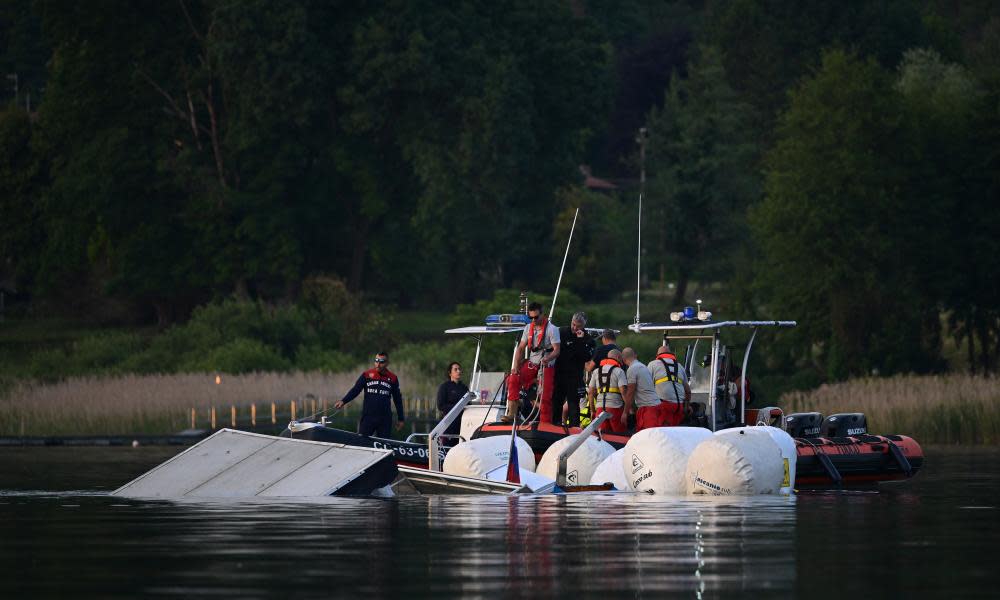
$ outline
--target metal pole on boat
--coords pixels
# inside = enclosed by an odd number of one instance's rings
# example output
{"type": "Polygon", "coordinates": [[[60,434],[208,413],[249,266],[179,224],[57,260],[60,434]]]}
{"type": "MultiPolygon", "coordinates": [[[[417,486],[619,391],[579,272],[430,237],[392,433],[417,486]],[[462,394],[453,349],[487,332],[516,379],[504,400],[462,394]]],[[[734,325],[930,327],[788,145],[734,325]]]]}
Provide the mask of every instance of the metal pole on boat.
{"type": "Polygon", "coordinates": [[[440,435],[444,433],[454,420],[460,416],[473,396],[473,392],[467,392],[452,408],[432,430],[428,437],[428,448],[429,452],[428,463],[429,470],[434,471],[441,471],[439,455],[438,439],[440,435]]]}
{"type": "Polygon", "coordinates": [[[637,258],[637,282],[635,324],[637,327],[640,322],[640,298],[641,276],[641,234],[642,212],[642,204],[645,181],[645,147],[647,136],[647,128],[640,128],[637,138],[640,148],[640,183],[638,215],[637,258]]]}
{"type": "Polygon", "coordinates": [[[746,377],[748,365],[748,361],[752,346],[759,329],[760,328],[755,327],[746,348],[743,361],[742,368],[740,386],[740,417],[745,423],[746,388],[746,377]]]}
{"type": "Polygon", "coordinates": [[[716,423],[717,415],[716,406],[718,395],[718,384],[720,335],[718,329],[713,334],[710,380],[709,406],[711,413],[711,430],[716,432],[716,423]]]}
{"type": "Polygon", "coordinates": [[[558,455],[558,468],[556,484],[564,488],[567,484],[566,480],[568,465],[568,459],[593,433],[603,422],[612,417],[612,413],[608,412],[603,412],[575,437],[575,439],[558,455]]]}
{"type": "Polygon", "coordinates": [[[575,226],[579,211],[578,207],[575,212],[573,221],[560,271],[555,291],[550,308],[550,312],[548,318],[551,321],[553,314],[565,267],[573,235],[575,230],[575,226]]]}
{"type": "Polygon", "coordinates": [[[469,390],[478,390],[479,374],[477,370],[478,368],[478,362],[480,354],[482,342],[482,336],[478,337],[475,337],[477,343],[473,366],[472,374],[469,390]]]}

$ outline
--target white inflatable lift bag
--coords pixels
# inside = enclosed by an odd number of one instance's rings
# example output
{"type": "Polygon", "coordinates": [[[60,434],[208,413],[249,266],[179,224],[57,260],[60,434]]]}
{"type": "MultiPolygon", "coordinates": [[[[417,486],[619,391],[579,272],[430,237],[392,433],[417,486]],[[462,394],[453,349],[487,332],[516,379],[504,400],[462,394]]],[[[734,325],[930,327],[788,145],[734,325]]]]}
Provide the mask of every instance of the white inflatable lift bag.
{"type": "Polygon", "coordinates": [[[778,444],[765,432],[748,432],[744,430],[729,434],[717,435],[700,443],[693,451],[688,462],[685,479],[688,493],[725,496],[778,494],[783,482],[783,461],[778,444]]]}
{"type": "Polygon", "coordinates": [[[608,483],[613,484],[616,489],[622,491],[630,490],[631,488],[628,483],[623,466],[623,460],[622,456],[625,450],[622,448],[615,451],[601,462],[594,471],[590,481],[590,485],[602,485],[608,483]]]}
{"type": "Polygon", "coordinates": [[[754,434],[762,431],[768,433],[777,444],[780,450],[783,461],[783,479],[779,494],[786,495],[794,493],[796,473],[797,450],[794,439],[785,431],[776,427],[759,425],[740,428],[725,429],[718,431],[716,435],[725,435],[744,430],[754,434]]]}
{"type": "Polygon", "coordinates": [[[714,437],[710,430],[699,427],[661,427],[645,429],[633,435],[623,450],[622,464],[629,489],[637,491],[651,491],[657,494],[682,494],[686,493],[685,475],[688,459],[695,447],[704,440],[714,437]]]}
{"type": "MultiPolygon", "coordinates": [[[[615,452],[614,448],[606,442],[591,435],[567,460],[567,484],[572,485],[587,485],[590,481],[595,469],[609,456],[615,452]]],[[[552,479],[557,479],[559,454],[577,439],[575,435],[565,437],[552,444],[546,451],[537,466],[536,472],[552,479]]]]}
{"type": "MultiPolygon", "coordinates": [[[[450,449],[446,455],[442,471],[447,474],[486,479],[489,472],[500,466],[507,466],[509,457],[510,435],[502,435],[477,439],[461,443],[450,449]]],[[[533,452],[527,442],[518,437],[516,441],[519,468],[534,471],[536,466],[533,452]]]]}

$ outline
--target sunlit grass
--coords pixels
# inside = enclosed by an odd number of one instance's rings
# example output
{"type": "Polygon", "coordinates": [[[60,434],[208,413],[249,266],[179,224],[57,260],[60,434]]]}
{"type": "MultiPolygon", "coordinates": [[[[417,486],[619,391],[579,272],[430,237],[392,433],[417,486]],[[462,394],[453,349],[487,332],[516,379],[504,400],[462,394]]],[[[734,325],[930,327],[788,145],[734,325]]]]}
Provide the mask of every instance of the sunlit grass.
{"type": "Polygon", "coordinates": [[[862,412],[866,414],[869,432],[910,435],[922,443],[1000,445],[1000,391],[998,379],[965,375],[944,375],[940,376],[900,376],[888,378],[869,378],[822,386],[812,391],[785,393],[779,401],[786,413],[816,411],[828,415],[840,412],[862,412]]]}
{"type": "MultiPolygon", "coordinates": [[[[300,418],[325,407],[332,413],[334,403],[352,387],[362,368],[355,371],[337,374],[311,373],[261,373],[242,375],[221,375],[218,385],[214,374],[194,374],[72,378],[53,384],[20,381],[12,384],[0,398],[0,436],[102,435],[111,434],[169,434],[191,427],[191,409],[195,410],[196,428],[209,428],[212,408],[216,409],[216,427],[229,426],[233,406],[240,424],[250,421],[250,405],[256,405],[258,424],[270,423],[272,402],[281,419],[288,420],[292,401],[296,401],[296,416],[300,418]]],[[[437,382],[410,375],[402,369],[396,373],[400,376],[405,410],[409,416],[417,417],[434,413],[432,392],[437,382]]],[[[341,420],[356,420],[362,404],[361,397],[347,405],[341,420]]]]}

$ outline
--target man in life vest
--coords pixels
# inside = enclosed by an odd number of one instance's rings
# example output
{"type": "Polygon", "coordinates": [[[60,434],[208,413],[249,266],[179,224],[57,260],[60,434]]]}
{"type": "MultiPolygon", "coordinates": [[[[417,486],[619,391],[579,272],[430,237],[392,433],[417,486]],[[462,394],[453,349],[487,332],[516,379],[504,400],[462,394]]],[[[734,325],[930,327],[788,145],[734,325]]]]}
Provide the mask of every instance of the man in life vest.
{"type": "Polygon", "coordinates": [[[653,379],[657,395],[662,402],[660,406],[661,421],[662,425],[669,426],[679,425],[690,410],[691,391],[685,371],[670,348],[669,342],[665,340],[663,345],[658,349],[656,358],[649,362],[648,367],[653,379]]]}
{"type": "Polygon", "coordinates": [[[390,437],[392,426],[392,417],[390,398],[395,405],[397,416],[396,430],[402,429],[405,422],[402,399],[397,376],[387,369],[389,357],[386,352],[379,352],[374,359],[375,367],[362,373],[351,390],[333,406],[338,410],[355,398],[364,390],[364,400],[361,419],[359,423],[358,433],[365,436],[390,437]]]}
{"type": "Polygon", "coordinates": [[[612,413],[612,417],[601,424],[600,430],[621,433],[627,432],[627,420],[631,404],[626,404],[625,399],[628,386],[626,374],[621,361],[622,353],[618,350],[611,350],[608,354],[593,371],[588,390],[588,401],[591,405],[592,419],[604,412],[612,413]]]}
{"type": "Polygon", "coordinates": [[[573,315],[570,327],[559,328],[560,343],[560,356],[555,368],[554,386],[552,399],[553,423],[567,423],[571,426],[580,426],[580,403],[581,395],[585,395],[584,366],[591,358],[595,347],[594,339],[586,332],[586,315],[580,311],[573,315]],[[564,403],[566,407],[566,417],[563,416],[564,403]]]}
{"type": "Polygon", "coordinates": [[[560,337],[559,330],[543,316],[541,303],[533,302],[528,305],[527,313],[531,321],[524,329],[519,345],[515,351],[510,375],[507,382],[507,412],[500,420],[504,422],[513,422],[518,409],[521,390],[530,388],[541,372],[539,418],[542,423],[552,423],[552,411],[551,402],[554,384],[554,367],[560,352],[560,337]],[[525,361],[525,354],[529,355],[525,361]]]}
{"type": "Polygon", "coordinates": [[[648,428],[661,426],[662,416],[660,408],[661,402],[655,390],[653,378],[647,366],[637,359],[636,352],[631,347],[626,347],[622,352],[622,359],[627,367],[626,378],[628,385],[625,400],[626,405],[636,406],[636,432],[648,428]]]}

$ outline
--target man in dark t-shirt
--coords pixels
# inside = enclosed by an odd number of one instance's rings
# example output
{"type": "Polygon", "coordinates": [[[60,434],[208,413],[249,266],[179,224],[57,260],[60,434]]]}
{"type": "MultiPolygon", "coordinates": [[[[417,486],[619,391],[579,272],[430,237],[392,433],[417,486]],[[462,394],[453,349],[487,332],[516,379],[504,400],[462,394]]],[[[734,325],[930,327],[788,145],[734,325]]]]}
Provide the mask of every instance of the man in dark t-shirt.
{"type": "Polygon", "coordinates": [[[592,360],[593,364],[599,365],[601,361],[608,357],[608,353],[612,350],[621,350],[621,349],[616,342],[617,337],[615,331],[610,329],[607,329],[603,331],[601,338],[602,345],[597,347],[594,353],[592,360]]]}

